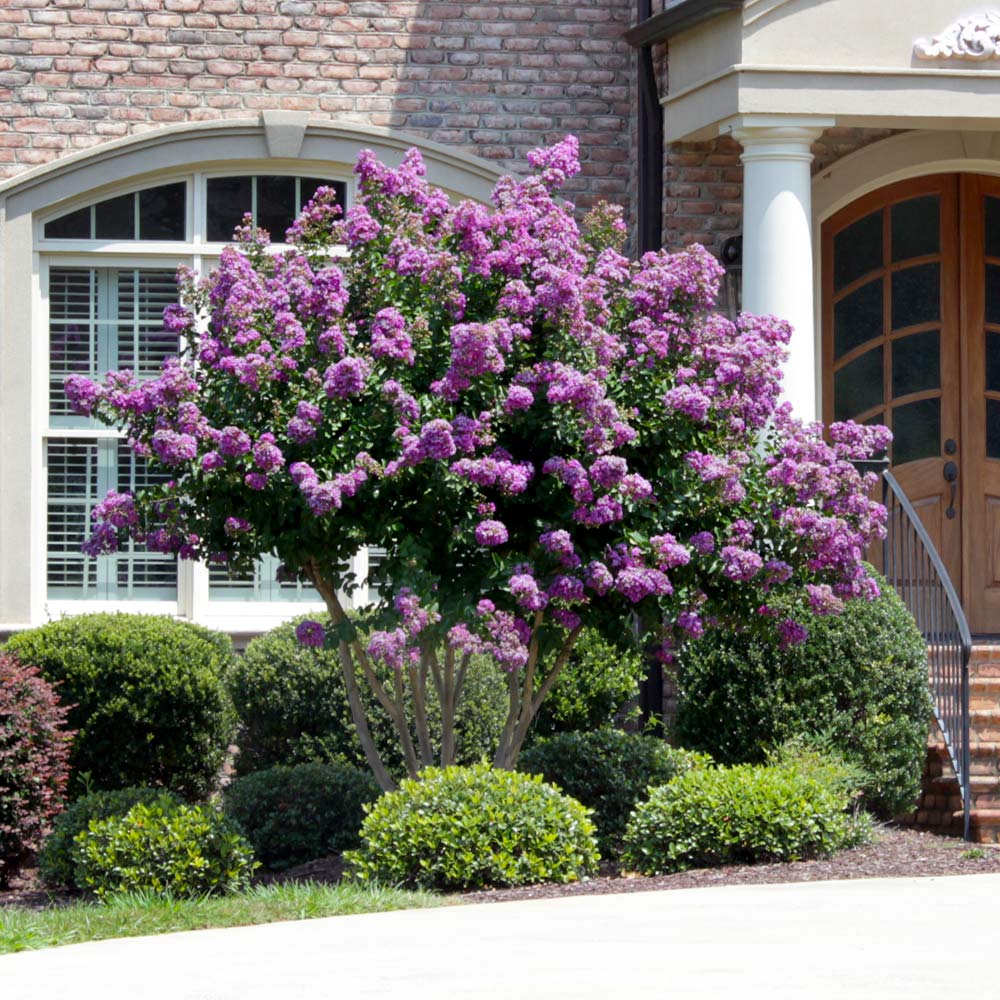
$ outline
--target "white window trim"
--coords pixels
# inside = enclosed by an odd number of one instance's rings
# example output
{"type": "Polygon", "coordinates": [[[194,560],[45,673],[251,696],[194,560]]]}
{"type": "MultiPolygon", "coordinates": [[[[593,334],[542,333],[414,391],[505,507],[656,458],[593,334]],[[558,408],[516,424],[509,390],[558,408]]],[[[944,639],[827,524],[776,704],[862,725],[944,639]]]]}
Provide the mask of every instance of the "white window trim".
{"type": "MultiPolygon", "coordinates": [[[[46,445],[50,439],[121,439],[123,434],[115,428],[60,428],[50,424],[49,405],[50,356],[48,291],[51,266],[91,268],[119,267],[160,268],[186,265],[200,272],[213,266],[226,245],[205,240],[207,179],[225,176],[310,176],[345,183],[349,205],[356,192],[353,177],[303,166],[273,167],[266,162],[232,168],[221,166],[156,178],[155,185],[186,182],[186,232],[192,235],[191,241],[118,241],[47,239],[44,235],[45,223],[96,201],[138,191],[152,185],[131,183],[115,190],[86,193],[49,211],[36,213],[33,220],[35,266],[32,299],[33,334],[32,437],[36,442],[32,492],[41,499],[32,527],[34,562],[32,606],[41,608],[45,619],[89,612],[115,610],[176,616],[224,631],[247,634],[262,631],[298,615],[324,610],[323,602],[299,601],[250,601],[211,597],[207,565],[188,560],[178,560],[176,601],[150,600],[107,600],[50,598],[47,587],[47,516],[48,503],[46,445]]],[[[367,551],[352,559],[352,569],[362,580],[367,573],[367,551]]],[[[350,607],[369,603],[372,595],[362,586],[346,602],[350,607]]],[[[285,243],[271,243],[276,253],[286,248],[285,243]]],[[[344,255],[347,248],[335,248],[333,254],[344,255]]]]}

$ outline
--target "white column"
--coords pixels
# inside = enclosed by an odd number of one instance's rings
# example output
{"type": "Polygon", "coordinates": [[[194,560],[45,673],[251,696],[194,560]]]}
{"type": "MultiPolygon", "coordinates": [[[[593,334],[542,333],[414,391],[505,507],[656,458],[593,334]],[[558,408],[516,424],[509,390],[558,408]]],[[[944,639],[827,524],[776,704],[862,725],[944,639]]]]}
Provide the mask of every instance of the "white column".
{"type": "Polygon", "coordinates": [[[791,323],[793,330],[785,372],[784,395],[793,405],[796,415],[807,421],[819,418],[819,351],[814,329],[814,278],[811,195],[811,144],[833,120],[779,118],[745,116],[730,123],[726,130],[742,144],[744,169],[743,212],[743,278],[742,307],[750,313],[774,315],[791,323]]]}

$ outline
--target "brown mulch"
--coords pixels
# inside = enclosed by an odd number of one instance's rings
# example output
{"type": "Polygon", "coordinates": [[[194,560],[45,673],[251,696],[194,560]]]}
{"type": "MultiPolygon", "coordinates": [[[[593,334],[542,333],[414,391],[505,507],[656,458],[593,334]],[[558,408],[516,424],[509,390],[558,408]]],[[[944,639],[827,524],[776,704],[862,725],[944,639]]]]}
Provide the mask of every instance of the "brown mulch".
{"type": "MultiPolygon", "coordinates": [[[[876,843],[819,860],[694,870],[667,876],[650,877],[622,874],[605,865],[600,876],[570,885],[545,885],[467,893],[457,897],[464,903],[498,902],[580,895],[649,891],[741,884],[762,884],[874,878],[921,877],[969,874],[1000,873],[1000,845],[969,844],[957,839],[903,828],[887,827],[880,829],[876,843]]],[[[16,906],[39,910],[65,904],[77,898],[69,894],[46,891],[38,884],[35,871],[27,871],[8,891],[0,891],[0,907],[16,906]]],[[[338,854],[279,873],[262,873],[257,880],[264,883],[307,880],[334,885],[344,877],[345,865],[338,854]]]]}
{"type": "Polygon", "coordinates": [[[876,878],[920,877],[967,874],[1000,873],[1000,845],[969,844],[961,840],[908,829],[887,827],[880,830],[876,843],[840,853],[830,858],[806,861],[700,869],[665,876],[647,877],[614,873],[566,886],[544,885],[514,889],[493,890],[464,894],[463,900],[472,903],[497,902],[579,895],[651,891],[742,884],[762,884],[876,878]],[[961,857],[973,848],[978,848],[984,857],[961,857]]]}

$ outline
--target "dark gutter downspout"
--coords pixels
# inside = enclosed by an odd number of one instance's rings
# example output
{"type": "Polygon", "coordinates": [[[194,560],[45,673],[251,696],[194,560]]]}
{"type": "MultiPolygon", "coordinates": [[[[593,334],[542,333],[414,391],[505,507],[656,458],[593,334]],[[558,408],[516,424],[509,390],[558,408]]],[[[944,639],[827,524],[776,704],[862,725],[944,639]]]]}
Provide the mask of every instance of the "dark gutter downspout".
{"type": "MultiPolygon", "coordinates": [[[[644,44],[638,50],[638,154],[639,162],[638,185],[638,247],[640,254],[660,249],[662,244],[663,198],[663,117],[653,61],[652,44],[644,44]]],[[[638,0],[638,19],[640,26],[652,17],[651,0],[638,0]]]]}
{"type": "Polygon", "coordinates": [[[638,248],[641,253],[657,250],[662,246],[663,201],[663,118],[652,54],[652,46],[717,15],[741,9],[744,0],[665,0],[660,14],[652,15],[652,0],[637,0],[637,24],[625,33],[624,38],[632,46],[638,49],[638,153],[639,161],[638,184],[638,248]]]}
{"type": "MultiPolygon", "coordinates": [[[[663,115],[652,55],[652,45],[667,40],[669,36],[722,13],[742,8],[744,0],[665,0],[663,11],[653,17],[651,0],[637,0],[637,24],[625,34],[625,40],[638,50],[638,206],[637,210],[638,248],[640,254],[661,249],[662,244],[664,147],[663,142],[663,115]]],[[[640,686],[639,701],[641,724],[645,731],[648,726],[664,735],[667,721],[664,717],[664,676],[662,663],[649,657],[647,674],[640,686]]]]}

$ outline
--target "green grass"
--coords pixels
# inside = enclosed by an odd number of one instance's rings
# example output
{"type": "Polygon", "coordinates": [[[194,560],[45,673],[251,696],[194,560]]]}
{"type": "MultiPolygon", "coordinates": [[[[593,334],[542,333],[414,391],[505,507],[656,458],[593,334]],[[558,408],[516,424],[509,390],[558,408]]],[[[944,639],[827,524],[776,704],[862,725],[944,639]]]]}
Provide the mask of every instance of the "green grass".
{"type": "Polygon", "coordinates": [[[323,917],[446,905],[447,900],[429,893],[345,884],[331,887],[314,883],[292,883],[260,887],[233,896],[177,900],[163,899],[146,893],[117,896],[107,903],[81,902],[42,911],[0,907],[0,954],[105,939],[323,917]]]}

